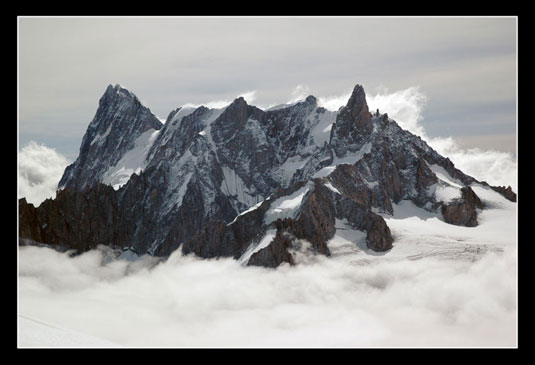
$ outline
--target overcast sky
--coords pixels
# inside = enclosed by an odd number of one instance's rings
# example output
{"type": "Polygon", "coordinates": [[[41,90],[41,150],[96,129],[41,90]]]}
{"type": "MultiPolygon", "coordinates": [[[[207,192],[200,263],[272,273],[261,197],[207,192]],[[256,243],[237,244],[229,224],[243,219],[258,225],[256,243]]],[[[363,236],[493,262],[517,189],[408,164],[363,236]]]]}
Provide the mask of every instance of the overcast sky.
{"type": "Polygon", "coordinates": [[[222,100],[230,100],[242,94],[254,92],[254,105],[264,107],[289,101],[297,86],[318,97],[342,95],[351,91],[355,84],[362,84],[368,95],[416,87],[427,97],[422,124],[430,137],[454,136],[467,147],[479,147],[511,152],[516,150],[517,58],[517,21],[515,17],[476,18],[430,17],[388,18],[366,17],[185,17],[114,18],[19,17],[18,32],[19,148],[32,140],[54,148],[71,160],[76,158],[82,137],[98,106],[98,101],[108,85],[118,83],[133,91],[160,119],[165,119],[171,110],[186,103],[200,104],[222,100]]]}

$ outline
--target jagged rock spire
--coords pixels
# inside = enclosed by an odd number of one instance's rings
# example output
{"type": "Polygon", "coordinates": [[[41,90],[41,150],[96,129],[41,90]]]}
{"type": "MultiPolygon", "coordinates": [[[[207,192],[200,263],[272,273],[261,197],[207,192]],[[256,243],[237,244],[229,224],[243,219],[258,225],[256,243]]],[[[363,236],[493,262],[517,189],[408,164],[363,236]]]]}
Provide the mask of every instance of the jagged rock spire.
{"type": "Polygon", "coordinates": [[[369,112],[368,105],[367,105],[365,92],[362,86],[357,84],[354,89],[345,107],[341,112],[341,114],[347,114],[351,117],[358,128],[364,131],[369,132],[371,127],[371,118],[372,116],[369,112]]]}
{"type": "Polygon", "coordinates": [[[346,105],[340,109],[336,119],[336,122],[331,130],[331,134],[330,143],[334,149],[336,155],[340,157],[344,155],[348,152],[356,152],[361,148],[368,135],[372,132],[373,126],[371,121],[372,116],[368,109],[365,92],[362,86],[357,84],[354,89],[346,105]]]}

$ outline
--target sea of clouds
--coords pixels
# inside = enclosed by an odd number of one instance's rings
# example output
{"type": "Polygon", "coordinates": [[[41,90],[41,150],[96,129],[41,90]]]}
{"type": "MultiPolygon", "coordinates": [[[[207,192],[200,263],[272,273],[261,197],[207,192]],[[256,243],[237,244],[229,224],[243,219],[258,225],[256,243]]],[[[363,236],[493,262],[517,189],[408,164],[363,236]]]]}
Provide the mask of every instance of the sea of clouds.
{"type": "MultiPolygon", "coordinates": [[[[47,248],[21,247],[19,262],[19,313],[127,347],[452,347],[516,346],[516,255],[514,249],[501,254],[491,253],[474,262],[464,260],[452,261],[430,258],[418,260],[380,261],[358,265],[345,261],[318,256],[311,261],[292,267],[284,265],[276,269],[240,266],[234,259],[204,260],[175,252],[166,262],[155,264],[149,256],[134,262],[115,260],[106,262],[106,249],[93,250],[74,258],[47,248]]],[[[40,345],[35,343],[21,343],[27,346],[40,345]]]]}
{"type": "MultiPolygon", "coordinates": [[[[43,247],[20,247],[18,261],[18,303],[19,325],[18,342],[21,347],[47,346],[202,347],[515,347],[517,343],[517,261],[515,216],[504,222],[503,217],[515,215],[515,210],[505,202],[493,204],[493,210],[482,216],[483,223],[497,230],[503,224],[502,237],[510,237],[508,246],[467,259],[452,259],[430,254],[419,259],[389,259],[388,253],[368,261],[319,256],[308,257],[295,266],[283,265],[276,269],[242,266],[233,259],[201,259],[176,252],[165,261],[146,256],[135,261],[117,260],[111,250],[104,246],[75,257],[43,247]],[[66,335],[52,336],[52,329],[66,335]],[[500,211],[500,204],[509,210],[500,211]]],[[[47,197],[52,197],[67,161],[52,149],[31,142],[19,152],[19,195],[37,204],[47,197]]],[[[516,162],[510,154],[497,151],[463,150],[451,138],[430,139],[429,144],[451,159],[457,167],[480,180],[496,185],[516,185],[516,162]]],[[[370,110],[380,109],[406,128],[426,137],[422,115],[425,98],[416,87],[404,90],[368,96],[370,110]]],[[[395,230],[399,242],[418,240],[419,224],[427,225],[426,219],[409,219],[412,225],[399,225],[413,231],[395,230]]],[[[456,237],[443,236],[444,244],[462,244],[464,232],[471,242],[486,244],[484,236],[470,236],[474,231],[464,227],[456,237]]],[[[319,98],[320,103],[331,108],[344,104],[348,97],[319,98]]],[[[436,236],[434,244],[443,239],[436,236]]]]}

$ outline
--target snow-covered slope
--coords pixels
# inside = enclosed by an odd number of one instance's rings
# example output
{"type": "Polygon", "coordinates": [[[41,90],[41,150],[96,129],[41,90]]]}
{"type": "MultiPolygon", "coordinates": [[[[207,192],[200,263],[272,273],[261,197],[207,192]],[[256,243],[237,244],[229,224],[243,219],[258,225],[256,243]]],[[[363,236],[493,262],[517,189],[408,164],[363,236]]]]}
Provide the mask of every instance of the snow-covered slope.
{"type": "Polygon", "coordinates": [[[159,134],[159,130],[150,129],[139,136],[135,141],[133,149],[127,151],[117,163],[105,172],[102,178],[102,183],[113,186],[116,191],[119,188],[127,182],[133,173],[139,174],[146,165],[147,163],[146,157],[150,148],[159,134]]]}
{"type": "Polygon", "coordinates": [[[333,258],[338,258],[357,263],[367,263],[377,260],[382,262],[387,261],[414,260],[430,257],[441,259],[463,260],[476,261],[488,252],[501,252],[506,249],[515,249],[517,244],[517,206],[487,186],[475,184],[471,187],[483,200],[488,208],[482,211],[478,217],[480,224],[476,227],[469,227],[457,226],[445,223],[440,214],[427,211],[417,206],[411,201],[403,200],[393,206],[394,214],[382,214],[395,239],[392,249],[386,253],[376,253],[366,247],[365,241],[366,233],[356,230],[344,221],[337,220],[337,230],[335,235],[328,243],[333,258]]]}

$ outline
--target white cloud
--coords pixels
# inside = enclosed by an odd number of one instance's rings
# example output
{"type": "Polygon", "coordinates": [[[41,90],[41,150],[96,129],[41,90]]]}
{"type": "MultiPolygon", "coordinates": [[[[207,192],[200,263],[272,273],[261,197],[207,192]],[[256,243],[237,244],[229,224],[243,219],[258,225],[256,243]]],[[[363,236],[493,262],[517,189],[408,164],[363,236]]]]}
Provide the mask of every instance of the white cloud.
{"type": "Polygon", "coordinates": [[[18,198],[25,197],[28,202],[38,206],[44,200],[55,196],[57,185],[65,169],[69,162],[65,157],[55,151],[55,150],[31,141],[25,146],[21,150],[18,155],[18,198]]]}
{"type": "MultiPolygon", "coordinates": [[[[232,103],[233,100],[218,100],[214,101],[210,101],[202,104],[187,103],[182,106],[184,108],[191,108],[189,107],[197,108],[201,106],[204,106],[211,109],[220,109],[225,107],[232,103]]],[[[252,91],[248,91],[240,94],[236,97],[242,96],[250,106],[256,99],[256,90],[252,91]]]]}
{"type": "Polygon", "coordinates": [[[366,96],[370,111],[375,112],[376,109],[379,109],[380,113],[388,113],[389,117],[395,120],[403,128],[425,139],[426,136],[425,131],[421,123],[423,119],[422,111],[427,99],[418,87],[409,87],[409,88],[392,92],[385,89],[374,95],[366,96]]]}
{"type": "Polygon", "coordinates": [[[290,98],[286,103],[288,104],[292,104],[303,100],[308,96],[310,95],[310,88],[306,85],[299,84],[291,91],[290,98]]]}
{"type": "Polygon", "coordinates": [[[256,90],[252,90],[254,91],[249,91],[241,94],[240,96],[242,96],[247,102],[249,104],[253,103],[256,99],[256,90]]]}
{"type": "MultiPolygon", "coordinates": [[[[318,102],[318,106],[323,107],[328,110],[333,111],[338,111],[339,108],[346,105],[348,100],[351,95],[351,91],[350,91],[337,95],[321,96],[317,96],[318,102]]],[[[301,84],[299,84],[292,90],[290,94],[290,99],[284,104],[292,104],[306,99],[306,97],[313,94],[309,86],[301,84]]],[[[273,106],[277,104],[273,104],[269,106],[273,106]]]]}
{"type": "Polygon", "coordinates": [[[46,248],[24,247],[20,249],[19,313],[124,346],[159,347],[307,347],[436,346],[516,346],[516,250],[511,250],[502,255],[488,254],[476,263],[464,260],[448,261],[432,258],[400,261],[380,260],[364,265],[324,257],[293,267],[283,265],[275,270],[255,267],[242,267],[233,259],[205,260],[175,253],[165,262],[154,267],[118,261],[102,264],[102,251],[94,250],[73,259],[46,248]]]}
{"type": "Polygon", "coordinates": [[[318,100],[318,105],[325,108],[325,109],[333,111],[338,111],[340,107],[345,106],[347,103],[351,95],[351,92],[350,92],[335,96],[319,97],[318,100]]]}

